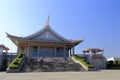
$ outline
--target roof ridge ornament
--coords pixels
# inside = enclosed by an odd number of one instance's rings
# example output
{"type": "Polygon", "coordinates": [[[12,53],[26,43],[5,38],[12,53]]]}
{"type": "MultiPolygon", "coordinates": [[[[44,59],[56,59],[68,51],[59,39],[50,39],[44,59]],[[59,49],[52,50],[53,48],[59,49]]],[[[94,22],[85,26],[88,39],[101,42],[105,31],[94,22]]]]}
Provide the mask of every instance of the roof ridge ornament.
{"type": "Polygon", "coordinates": [[[49,25],[50,16],[48,14],[48,19],[46,21],[46,27],[50,26],[49,25]]]}

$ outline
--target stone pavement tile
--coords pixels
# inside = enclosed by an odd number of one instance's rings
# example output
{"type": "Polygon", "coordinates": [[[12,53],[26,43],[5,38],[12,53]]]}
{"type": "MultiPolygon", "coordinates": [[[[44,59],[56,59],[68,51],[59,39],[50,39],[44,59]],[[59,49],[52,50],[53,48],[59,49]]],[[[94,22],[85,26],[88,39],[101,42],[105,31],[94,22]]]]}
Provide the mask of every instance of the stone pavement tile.
{"type": "Polygon", "coordinates": [[[120,70],[101,70],[103,71],[98,71],[82,72],[42,72],[26,73],[10,73],[0,72],[0,80],[120,80],[120,70]]]}

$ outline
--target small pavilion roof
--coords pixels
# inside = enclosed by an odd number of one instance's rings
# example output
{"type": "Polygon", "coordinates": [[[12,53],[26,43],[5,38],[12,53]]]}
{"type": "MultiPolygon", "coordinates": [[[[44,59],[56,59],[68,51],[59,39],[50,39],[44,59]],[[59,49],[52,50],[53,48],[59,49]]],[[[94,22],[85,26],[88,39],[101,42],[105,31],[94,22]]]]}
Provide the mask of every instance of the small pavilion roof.
{"type": "Polygon", "coordinates": [[[3,50],[8,50],[10,49],[2,44],[0,44],[0,48],[3,48],[3,50]]]}
{"type": "Polygon", "coordinates": [[[92,52],[92,53],[103,52],[105,50],[103,49],[94,48],[90,48],[82,51],[83,53],[87,53],[92,52]]]}

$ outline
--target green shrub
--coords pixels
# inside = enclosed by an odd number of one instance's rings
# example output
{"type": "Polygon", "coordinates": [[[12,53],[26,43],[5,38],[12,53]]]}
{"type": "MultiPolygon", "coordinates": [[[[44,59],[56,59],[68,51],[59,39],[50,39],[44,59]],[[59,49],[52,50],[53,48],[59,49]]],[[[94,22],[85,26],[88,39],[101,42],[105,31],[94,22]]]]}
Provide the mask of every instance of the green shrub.
{"type": "Polygon", "coordinates": [[[117,61],[108,61],[107,68],[110,69],[120,69],[120,60],[115,60],[117,61]]]}
{"type": "Polygon", "coordinates": [[[20,61],[18,59],[15,61],[20,61]]]}
{"type": "Polygon", "coordinates": [[[19,63],[18,62],[14,62],[13,64],[18,65],[19,63]]]}
{"type": "Polygon", "coordinates": [[[18,55],[18,58],[23,58],[24,56],[24,54],[22,53],[18,55]]]}
{"type": "Polygon", "coordinates": [[[118,64],[120,64],[120,60],[119,59],[118,64]]]}
{"type": "Polygon", "coordinates": [[[9,68],[12,69],[17,69],[19,66],[20,65],[10,64],[9,68]]]}
{"type": "Polygon", "coordinates": [[[88,65],[88,68],[94,68],[94,66],[92,65],[88,65]]]}
{"type": "Polygon", "coordinates": [[[86,66],[88,68],[94,68],[94,66],[86,61],[86,59],[82,59],[78,56],[77,55],[73,55],[74,58],[84,64],[84,66],[86,66]]]}
{"type": "Polygon", "coordinates": [[[20,53],[21,54],[17,54],[19,55],[13,60],[9,66],[9,69],[18,69],[21,63],[24,58],[24,54],[20,53]]]}
{"type": "Polygon", "coordinates": [[[114,64],[113,61],[108,61],[109,66],[110,65],[113,65],[114,64]]]}

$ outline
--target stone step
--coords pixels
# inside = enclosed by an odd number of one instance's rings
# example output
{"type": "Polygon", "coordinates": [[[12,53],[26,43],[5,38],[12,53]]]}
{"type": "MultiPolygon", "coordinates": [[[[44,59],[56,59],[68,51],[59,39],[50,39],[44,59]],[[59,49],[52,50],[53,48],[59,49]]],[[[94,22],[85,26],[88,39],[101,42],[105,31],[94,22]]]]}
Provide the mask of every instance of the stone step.
{"type": "Polygon", "coordinates": [[[26,62],[23,70],[26,72],[47,72],[62,71],[81,71],[82,70],[83,71],[84,70],[81,65],[76,63],[70,58],[42,58],[38,60],[31,60],[30,62],[26,62]]]}

